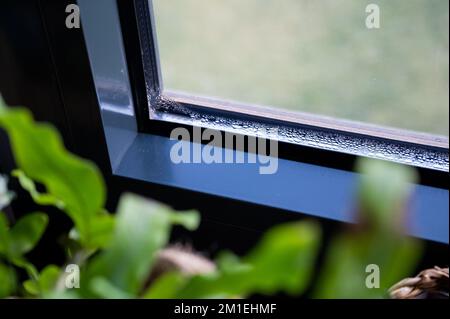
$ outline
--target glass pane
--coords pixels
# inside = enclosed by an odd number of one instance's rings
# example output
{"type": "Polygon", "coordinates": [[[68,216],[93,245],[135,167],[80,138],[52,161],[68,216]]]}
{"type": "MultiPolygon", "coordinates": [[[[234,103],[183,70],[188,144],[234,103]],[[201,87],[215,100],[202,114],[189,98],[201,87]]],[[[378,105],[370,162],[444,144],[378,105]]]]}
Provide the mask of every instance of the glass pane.
{"type": "Polygon", "coordinates": [[[449,136],[449,0],[376,0],[380,12],[368,5],[373,1],[348,0],[153,0],[154,4],[164,87],[169,90],[269,106],[286,110],[307,112],[449,136]]]}

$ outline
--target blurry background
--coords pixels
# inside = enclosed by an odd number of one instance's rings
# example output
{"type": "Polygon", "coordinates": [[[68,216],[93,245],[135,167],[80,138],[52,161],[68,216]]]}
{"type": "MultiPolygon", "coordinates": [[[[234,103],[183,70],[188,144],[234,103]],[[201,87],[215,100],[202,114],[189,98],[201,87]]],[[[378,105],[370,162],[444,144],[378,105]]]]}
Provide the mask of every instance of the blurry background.
{"type": "Polygon", "coordinates": [[[449,0],[379,0],[375,1],[337,0],[153,0],[164,85],[165,89],[277,107],[290,110],[307,112],[448,136],[449,132],[449,28],[449,0]],[[365,22],[367,15],[366,6],[371,3],[379,4],[381,12],[381,29],[367,29],[365,22]]]}

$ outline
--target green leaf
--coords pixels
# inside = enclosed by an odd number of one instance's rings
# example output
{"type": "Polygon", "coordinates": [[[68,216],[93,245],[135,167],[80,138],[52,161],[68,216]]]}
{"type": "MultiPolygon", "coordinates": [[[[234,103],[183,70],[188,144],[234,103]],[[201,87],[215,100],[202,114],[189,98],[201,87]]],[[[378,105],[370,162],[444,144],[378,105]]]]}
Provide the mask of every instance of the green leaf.
{"type": "Polygon", "coordinates": [[[26,291],[30,294],[34,296],[44,296],[44,294],[50,293],[55,290],[56,286],[61,274],[60,268],[54,265],[47,265],[35,279],[26,280],[23,284],[26,291]]]}
{"type": "Polygon", "coordinates": [[[40,239],[45,230],[48,223],[48,218],[46,214],[40,213],[33,213],[25,216],[18,220],[18,222],[11,228],[10,232],[11,252],[16,256],[20,256],[32,250],[40,239]]]}
{"type": "Polygon", "coordinates": [[[25,270],[30,278],[37,280],[39,274],[37,270],[34,265],[29,262],[24,258],[22,256],[16,257],[18,256],[14,256],[10,258],[10,262],[14,265],[25,270]]]}
{"type": "Polygon", "coordinates": [[[91,229],[90,234],[91,232],[90,242],[86,246],[86,248],[92,248],[90,249],[99,248],[103,248],[109,245],[113,234],[115,223],[115,219],[113,215],[107,214],[100,214],[95,217],[92,221],[90,227],[91,229]]]}
{"type": "Polygon", "coordinates": [[[349,231],[340,235],[332,241],[326,255],[324,266],[320,274],[315,296],[322,298],[381,298],[385,296],[389,287],[410,274],[414,269],[424,249],[421,242],[405,236],[402,232],[408,207],[407,202],[411,194],[412,184],[416,178],[415,170],[406,166],[366,159],[358,161],[357,169],[361,173],[358,210],[362,223],[357,230],[349,231]],[[366,279],[372,274],[366,270],[369,265],[374,265],[379,271],[379,288],[366,286],[366,279]]]}
{"type": "Polygon", "coordinates": [[[26,292],[32,296],[38,296],[40,293],[39,285],[38,285],[37,281],[29,279],[24,282],[23,281],[23,286],[26,292]]]}
{"type": "Polygon", "coordinates": [[[44,299],[59,299],[57,300],[65,299],[74,300],[72,299],[77,299],[81,298],[78,293],[78,292],[72,289],[73,290],[62,290],[52,291],[48,293],[46,293],[41,297],[44,299]]]}
{"type": "Polygon", "coordinates": [[[44,193],[39,193],[36,188],[35,183],[31,179],[27,177],[23,171],[19,170],[14,170],[11,175],[18,178],[20,184],[24,189],[28,191],[30,195],[33,199],[36,204],[43,205],[51,205],[56,207],[60,209],[64,209],[64,204],[62,201],[50,194],[44,193]]]}
{"type": "Polygon", "coordinates": [[[376,233],[365,233],[363,234],[345,234],[334,239],[327,253],[326,259],[316,287],[315,297],[322,298],[383,298],[391,286],[400,280],[410,275],[414,270],[423,250],[421,243],[415,240],[399,236],[380,235],[376,233]],[[379,270],[379,287],[374,289],[366,285],[366,280],[370,274],[367,270],[367,265],[376,265],[379,270]]]}
{"type": "Polygon", "coordinates": [[[142,298],[147,299],[165,299],[174,298],[178,293],[181,287],[185,285],[188,280],[188,278],[180,273],[174,272],[169,273],[165,274],[156,280],[147,290],[143,295],[142,298]]]}
{"type": "Polygon", "coordinates": [[[7,108],[1,104],[0,109],[0,126],[7,131],[16,161],[23,173],[31,179],[44,185],[47,191],[53,198],[43,197],[45,201],[54,200],[63,203],[65,212],[71,217],[80,234],[81,240],[85,243],[89,243],[91,234],[91,222],[102,208],[105,201],[105,187],[101,174],[95,165],[72,154],[65,150],[59,134],[51,125],[35,123],[29,111],[23,108],[7,108]]]}
{"type": "Polygon", "coordinates": [[[34,265],[28,262],[22,255],[32,250],[41,237],[47,225],[48,219],[46,215],[41,213],[33,213],[23,217],[10,229],[8,229],[6,218],[3,213],[0,212],[0,254],[4,256],[9,262],[18,267],[24,269],[31,278],[37,279],[38,273],[34,265]]]}
{"type": "MultiPolygon", "coordinates": [[[[157,251],[166,245],[170,232],[172,220],[182,220],[168,207],[131,194],[126,194],[120,199],[114,232],[109,246],[98,256],[92,261],[87,271],[87,275],[81,277],[88,281],[96,277],[108,278],[109,282],[118,289],[130,295],[137,296],[151,269],[157,251]]],[[[187,220],[195,219],[190,216],[187,220]]]]}
{"type": "Polygon", "coordinates": [[[232,254],[223,255],[218,265],[219,269],[216,273],[194,276],[185,283],[181,281],[177,283],[173,281],[181,287],[164,287],[165,291],[175,292],[173,297],[180,298],[197,298],[244,297],[254,293],[260,293],[270,295],[280,291],[295,295],[300,293],[306,289],[313,271],[314,264],[320,241],[320,228],[313,222],[299,222],[274,227],[265,234],[260,242],[250,254],[241,260],[232,254]]]}
{"type": "Polygon", "coordinates": [[[364,158],[358,161],[356,169],[361,175],[359,183],[359,200],[361,219],[369,223],[369,227],[383,229],[398,228],[398,223],[404,222],[408,198],[413,190],[413,185],[417,180],[417,174],[413,168],[406,166],[384,161],[364,158]]]}
{"type": "Polygon", "coordinates": [[[11,267],[8,267],[0,262],[0,298],[2,298],[10,296],[15,291],[16,287],[16,275],[14,271],[11,267]]]}
{"type": "Polygon", "coordinates": [[[178,213],[174,214],[174,213],[170,211],[168,212],[170,219],[171,223],[174,225],[179,225],[191,231],[193,231],[197,229],[200,223],[200,216],[196,211],[190,210],[192,211],[187,211],[180,213],[178,213]]]}
{"type": "Polygon", "coordinates": [[[132,296],[118,288],[113,285],[113,284],[103,277],[96,277],[91,280],[90,285],[91,290],[98,296],[101,298],[110,299],[128,299],[132,298],[132,296]]]}
{"type": "Polygon", "coordinates": [[[2,255],[10,262],[16,266],[25,269],[31,278],[37,278],[37,271],[35,267],[25,259],[22,255],[30,251],[34,247],[41,237],[47,225],[47,215],[40,213],[35,213],[27,215],[18,220],[16,224],[9,230],[6,218],[3,213],[0,212],[0,255],[2,255]]]}
{"type": "Polygon", "coordinates": [[[35,213],[24,216],[10,229],[8,227],[7,220],[3,213],[0,212],[0,255],[4,255],[7,260],[16,266],[25,269],[30,277],[35,279],[38,275],[38,273],[34,266],[25,259],[22,255],[30,251],[34,247],[41,237],[46,227],[48,220],[46,215],[41,213],[35,213]]]}
{"type": "Polygon", "coordinates": [[[320,241],[320,228],[314,222],[303,222],[284,225],[276,227],[271,230],[264,236],[262,241],[250,255],[244,259],[244,262],[254,266],[254,270],[252,274],[254,276],[255,286],[259,288],[261,292],[270,294],[276,291],[280,287],[288,293],[297,294],[305,289],[312,274],[314,264],[320,241]]]}
{"type": "MultiPolygon", "coordinates": [[[[83,246],[87,249],[94,250],[99,248],[103,248],[109,245],[111,239],[113,234],[115,223],[115,218],[113,215],[106,213],[99,213],[91,222],[90,241],[83,246]]],[[[76,228],[72,228],[68,234],[68,238],[72,241],[71,245],[75,244],[80,241],[80,236],[78,231],[76,228]]]]}
{"type": "Polygon", "coordinates": [[[39,284],[40,291],[43,293],[49,292],[55,289],[57,283],[61,273],[61,271],[59,267],[54,265],[49,265],[44,268],[40,274],[38,282],[39,284]]]}
{"type": "Polygon", "coordinates": [[[4,213],[0,211],[0,254],[7,256],[10,256],[10,240],[8,222],[4,213]]]}

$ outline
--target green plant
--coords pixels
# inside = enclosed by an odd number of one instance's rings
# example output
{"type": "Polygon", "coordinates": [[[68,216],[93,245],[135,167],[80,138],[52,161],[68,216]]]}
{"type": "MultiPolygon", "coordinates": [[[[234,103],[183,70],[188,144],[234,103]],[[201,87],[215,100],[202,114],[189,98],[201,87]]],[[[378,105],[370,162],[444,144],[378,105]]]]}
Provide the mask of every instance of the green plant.
{"type": "MultiPolygon", "coordinates": [[[[129,194],[122,196],[115,216],[104,210],[105,188],[101,175],[95,165],[66,151],[58,134],[50,125],[35,123],[27,109],[0,106],[0,125],[7,131],[19,170],[12,173],[38,204],[55,206],[68,215],[74,223],[74,229],[68,234],[72,243],[67,247],[68,263],[78,263],[82,268],[80,289],[70,291],[69,297],[157,297],[168,296],[166,278],[147,291],[141,291],[154,261],[156,252],[166,245],[172,225],[181,225],[191,230],[195,229],[199,222],[199,215],[195,212],[176,213],[166,206],[129,194]],[[36,190],[35,181],[45,186],[47,192],[41,193],[36,190]]],[[[186,282],[186,278],[177,277],[177,282],[183,281],[186,287],[170,297],[187,296],[198,297],[244,295],[258,291],[271,293],[283,288],[296,293],[306,285],[319,243],[319,231],[314,223],[296,223],[279,227],[268,233],[265,240],[243,261],[230,254],[218,264],[218,271],[210,276],[197,276],[186,282]],[[287,267],[293,271],[275,271],[278,277],[262,276],[269,267],[287,267]],[[245,276],[249,279],[238,289],[230,283],[241,281],[245,276]],[[269,258],[275,255],[280,256],[275,260],[269,258]]],[[[17,256],[9,254],[6,249],[0,251],[3,258],[10,265],[30,268],[30,279],[22,283],[26,294],[41,297],[65,296],[68,291],[64,287],[64,272],[62,267],[50,265],[39,272],[23,258],[23,254],[32,248],[44,231],[47,219],[45,213],[26,216],[9,229],[3,214],[0,235],[9,239],[1,242],[5,244],[17,245],[18,241],[14,234],[25,235],[17,227],[24,223],[35,224],[33,220],[43,220],[31,239],[24,238],[27,250],[19,250],[20,263],[17,256]]],[[[12,284],[3,285],[2,296],[21,293],[14,281],[13,268],[2,264],[0,271],[12,284]]]]}
{"type": "MultiPolygon", "coordinates": [[[[24,108],[7,108],[0,100],[0,125],[8,134],[18,168],[11,173],[29,193],[37,204],[55,206],[73,221],[73,228],[68,235],[69,242],[65,248],[68,264],[78,264],[81,270],[79,289],[68,289],[66,283],[67,275],[64,266],[49,265],[39,270],[26,260],[26,254],[33,249],[44,232],[48,221],[45,213],[30,213],[10,226],[4,214],[0,214],[0,297],[14,296],[53,298],[205,298],[247,296],[254,293],[273,294],[281,291],[295,295],[301,294],[309,286],[321,240],[320,226],[311,221],[297,222],[276,226],[265,234],[257,246],[246,256],[241,258],[229,252],[221,253],[216,262],[216,270],[209,273],[188,276],[179,272],[168,272],[159,277],[147,288],[146,282],[159,251],[167,246],[171,229],[176,224],[195,231],[199,223],[199,214],[193,211],[177,212],[166,206],[128,193],[121,197],[116,214],[111,214],[104,209],[106,193],[103,178],[95,165],[66,151],[59,135],[51,125],[34,122],[30,113],[24,108]],[[20,284],[15,271],[19,268],[25,269],[29,278],[20,284]],[[35,182],[45,186],[45,192],[38,192],[35,182]]],[[[364,283],[362,276],[367,263],[377,263],[388,268],[389,276],[383,282],[383,288],[406,275],[416,261],[420,251],[416,243],[402,236],[392,225],[392,211],[399,217],[403,211],[402,206],[409,193],[407,188],[408,174],[388,165],[363,162],[367,178],[363,180],[361,190],[361,215],[367,219],[368,230],[361,232],[346,232],[332,244],[317,293],[318,297],[366,297],[383,296],[384,290],[373,293],[365,289],[349,289],[349,283],[364,283]],[[380,185],[387,181],[390,186],[389,191],[382,185],[380,194],[380,185]],[[378,195],[389,200],[381,204],[378,195]],[[399,183],[390,183],[393,175],[399,183]],[[402,264],[395,262],[401,257],[402,264]]],[[[12,198],[4,186],[0,197],[6,205],[12,198]]]]}
{"type": "Polygon", "coordinates": [[[380,298],[385,296],[389,288],[406,275],[412,273],[422,253],[422,242],[404,236],[402,228],[407,218],[407,205],[413,183],[416,179],[415,172],[403,166],[374,161],[360,161],[357,170],[362,173],[359,190],[358,215],[360,219],[359,225],[351,231],[344,232],[335,237],[330,245],[325,263],[318,283],[316,296],[323,298],[354,298],[358,297],[375,298],[380,298]],[[381,271],[379,289],[367,289],[366,282],[367,275],[366,270],[367,265],[376,265],[381,271]]]}

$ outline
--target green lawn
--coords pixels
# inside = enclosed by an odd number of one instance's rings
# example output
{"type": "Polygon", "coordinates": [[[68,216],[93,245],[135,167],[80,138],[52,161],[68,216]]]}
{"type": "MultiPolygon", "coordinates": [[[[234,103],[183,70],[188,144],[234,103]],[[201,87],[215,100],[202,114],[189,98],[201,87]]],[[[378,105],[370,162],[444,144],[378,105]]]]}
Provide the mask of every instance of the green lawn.
{"type": "Polygon", "coordinates": [[[164,84],[166,88],[191,93],[271,106],[291,110],[308,112],[444,135],[449,135],[449,32],[449,0],[202,0],[154,0],[164,84]],[[381,11],[381,29],[366,29],[366,6],[369,2],[379,4],[381,11]]]}

